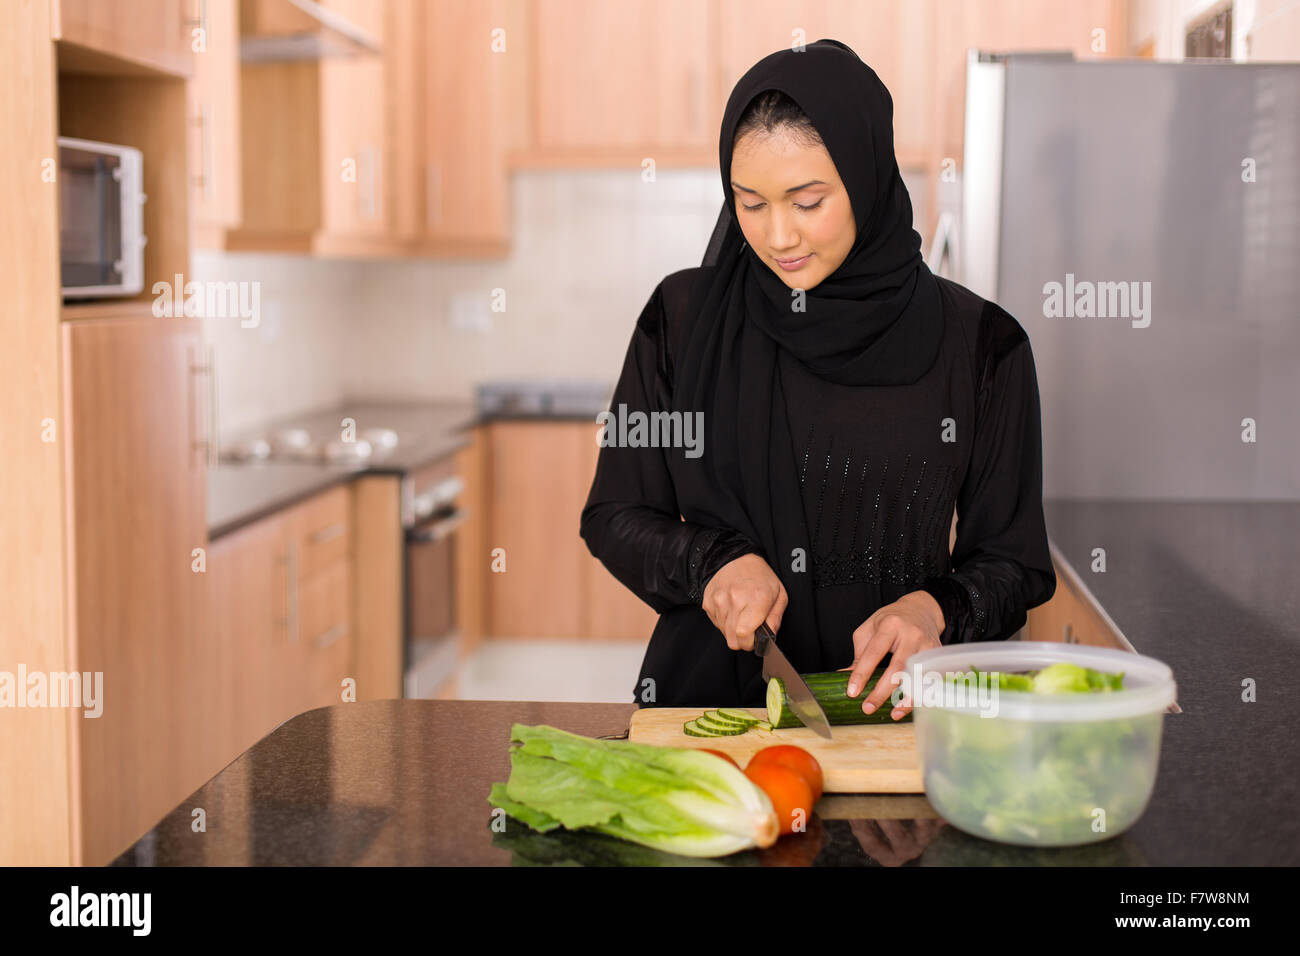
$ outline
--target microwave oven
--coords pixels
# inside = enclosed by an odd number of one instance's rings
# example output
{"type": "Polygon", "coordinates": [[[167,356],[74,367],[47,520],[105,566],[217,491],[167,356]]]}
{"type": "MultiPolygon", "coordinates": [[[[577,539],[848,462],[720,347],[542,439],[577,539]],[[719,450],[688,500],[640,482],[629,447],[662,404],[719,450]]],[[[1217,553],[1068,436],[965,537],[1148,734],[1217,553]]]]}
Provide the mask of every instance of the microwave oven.
{"type": "Polygon", "coordinates": [[[59,136],[57,173],[59,186],[61,282],[64,299],[136,295],[143,291],[144,254],[143,207],[146,197],[142,189],[142,153],[135,148],[59,136]]]}

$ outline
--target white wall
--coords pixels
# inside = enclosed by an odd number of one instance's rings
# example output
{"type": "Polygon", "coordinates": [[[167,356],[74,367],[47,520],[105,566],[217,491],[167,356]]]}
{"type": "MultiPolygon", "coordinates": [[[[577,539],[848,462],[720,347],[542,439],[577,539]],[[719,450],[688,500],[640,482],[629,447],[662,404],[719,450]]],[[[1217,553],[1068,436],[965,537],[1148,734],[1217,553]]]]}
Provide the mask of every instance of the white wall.
{"type": "MultiPolygon", "coordinates": [[[[350,262],[278,255],[196,253],[193,266],[196,279],[260,281],[263,319],[258,329],[243,329],[236,319],[205,319],[206,335],[216,348],[222,433],[226,437],[264,422],[352,398],[468,398],[478,382],[496,379],[576,379],[614,383],[636,319],[658,280],[674,270],[699,264],[720,208],[721,188],[716,170],[697,169],[660,172],[655,182],[643,182],[638,171],[528,170],[513,174],[513,250],[505,261],[411,261],[350,262]],[[490,326],[484,330],[454,322],[452,308],[460,298],[481,304],[490,326]],[[489,312],[493,289],[504,289],[506,312],[489,312]]],[[[917,220],[924,221],[927,189],[908,174],[917,220]]]]}

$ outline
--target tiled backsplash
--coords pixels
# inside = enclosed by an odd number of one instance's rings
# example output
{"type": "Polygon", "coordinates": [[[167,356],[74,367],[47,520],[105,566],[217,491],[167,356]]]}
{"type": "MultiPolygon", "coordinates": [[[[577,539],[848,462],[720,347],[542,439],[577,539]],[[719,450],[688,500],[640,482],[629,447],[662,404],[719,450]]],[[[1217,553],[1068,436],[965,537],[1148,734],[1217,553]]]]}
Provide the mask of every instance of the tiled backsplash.
{"type": "MultiPolygon", "coordinates": [[[[258,329],[243,329],[236,319],[207,320],[207,336],[216,346],[222,432],[227,435],[262,421],[355,396],[377,398],[470,398],[476,383],[493,379],[581,379],[613,382],[617,377],[635,320],[659,279],[672,271],[699,264],[722,201],[716,170],[660,171],[655,182],[643,182],[638,170],[528,170],[513,174],[513,252],[504,261],[325,261],[296,256],[196,253],[194,267],[198,280],[260,280],[263,319],[258,329]],[[490,311],[496,289],[504,291],[505,311],[490,311]]],[[[923,222],[923,197],[911,183],[918,222],[923,222]]]]}

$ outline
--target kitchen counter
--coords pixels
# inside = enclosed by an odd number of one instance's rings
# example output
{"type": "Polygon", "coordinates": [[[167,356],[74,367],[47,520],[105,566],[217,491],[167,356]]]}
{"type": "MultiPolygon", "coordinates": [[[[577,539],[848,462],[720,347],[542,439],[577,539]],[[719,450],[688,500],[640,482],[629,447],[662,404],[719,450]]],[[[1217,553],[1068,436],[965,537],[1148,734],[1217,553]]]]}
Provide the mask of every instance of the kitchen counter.
{"type": "Polygon", "coordinates": [[[210,538],[217,538],[259,518],[363,474],[389,474],[401,476],[455,453],[470,442],[465,432],[479,421],[473,402],[364,402],[347,402],[329,409],[287,417],[241,433],[236,440],[266,433],[282,427],[303,427],[316,436],[341,434],[343,418],[353,418],[358,435],[368,428],[390,428],[399,434],[399,444],[391,453],[368,462],[352,464],[296,463],[280,460],[248,463],[226,462],[208,470],[208,521],[210,538]]]}
{"type": "Polygon", "coordinates": [[[399,434],[399,444],[391,453],[366,463],[344,464],[295,463],[282,460],[247,463],[228,461],[208,470],[208,514],[209,537],[215,539],[266,515],[363,474],[388,474],[402,476],[457,452],[469,444],[468,429],[492,421],[589,421],[595,424],[598,408],[579,408],[572,405],[557,411],[502,411],[481,415],[473,401],[393,402],[346,402],[332,408],[288,417],[242,431],[228,444],[231,448],[242,439],[266,434],[283,427],[302,427],[315,436],[340,434],[344,418],[354,419],[358,436],[368,428],[389,428],[399,434]]]}
{"type": "MultiPolygon", "coordinates": [[[[921,795],[827,795],[818,806],[815,832],[762,854],[748,853],[704,863],[739,865],[779,862],[825,865],[1293,865],[1300,861],[1300,829],[1295,812],[1300,641],[1294,626],[1300,603],[1294,584],[1300,525],[1300,504],[1048,501],[1045,506],[1052,541],[1138,651],[1163,659],[1174,669],[1183,713],[1166,715],[1159,776],[1147,813],[1125,834],[1092,847],[1042,850],[1007,847],[970,837],[941,822],[921,795]],[[1107,572],[1090,572],[1092,550],[1106,549],[1107,572]],[[1257,703],[1241,702],[1243,679],[1256,682],[1257,703]]],[[[448,864],[505,865],[535,862],[680,862],[614,841],[580,834],[536,835],[512,823],[503,834],[490,830],[489,786],[508,777],[508,732],[512,723],[546,723],[591,736],[625,731],[634,705],[404,700],[344,704],[308,712],[281,725],[185,801],[116,861],[117,865],[260,864],[448,864]],[[208,832],[190,831],[194,807],[207,811],[208,832]]]]}
{"type": "Polygon", "coordinates": [[[1300,502],[1048,501],[1043,506],[1052,543],[1138,652],[1163,660],[1173,669],[1182,714],[1167,715],[1157,784],[1147,813],[1130,832],[1156,864],[1179,865],[1202,863],[1244,865],[1300,863],[1300,824],[1294,804],[1300,781],[1300,602],[1300,502]],[[1097,547],[1105,550],[1106,572],[1091,571],[1097,547]],[[1256,700],[1250,704],[1242,700],[1245,681],[1253,682],[1256,700]]]}

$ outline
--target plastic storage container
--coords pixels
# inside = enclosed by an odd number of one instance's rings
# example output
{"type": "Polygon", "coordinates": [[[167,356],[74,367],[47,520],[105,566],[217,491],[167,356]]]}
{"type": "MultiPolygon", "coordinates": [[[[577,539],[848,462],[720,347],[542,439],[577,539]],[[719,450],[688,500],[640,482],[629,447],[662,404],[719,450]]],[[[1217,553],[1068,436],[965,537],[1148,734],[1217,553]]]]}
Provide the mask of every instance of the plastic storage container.
{"type": "Polygon", "coordinates": [[[1127,830],[1144,812],[1153,789],[1158,763],[1164,710],[1175,700],[1176,687],[1170,668],[1155,659],[1124,651],[1059,643],[1014,641],[950,646],[917,653],[908,659],[907,673],[922,683],[912,688],[914,725],[927,799],[947,821],[967,833],[1005,843],[1034,846],[1072,846],[1105,840],[1127,830]],[[942,674],[974,670],[1010,673],[1038,669],[1063,661],[1110,673],[1124,672],[1123,691],[1049,694],[1001,690],[984,694],[942,694],[942,674]]]}

